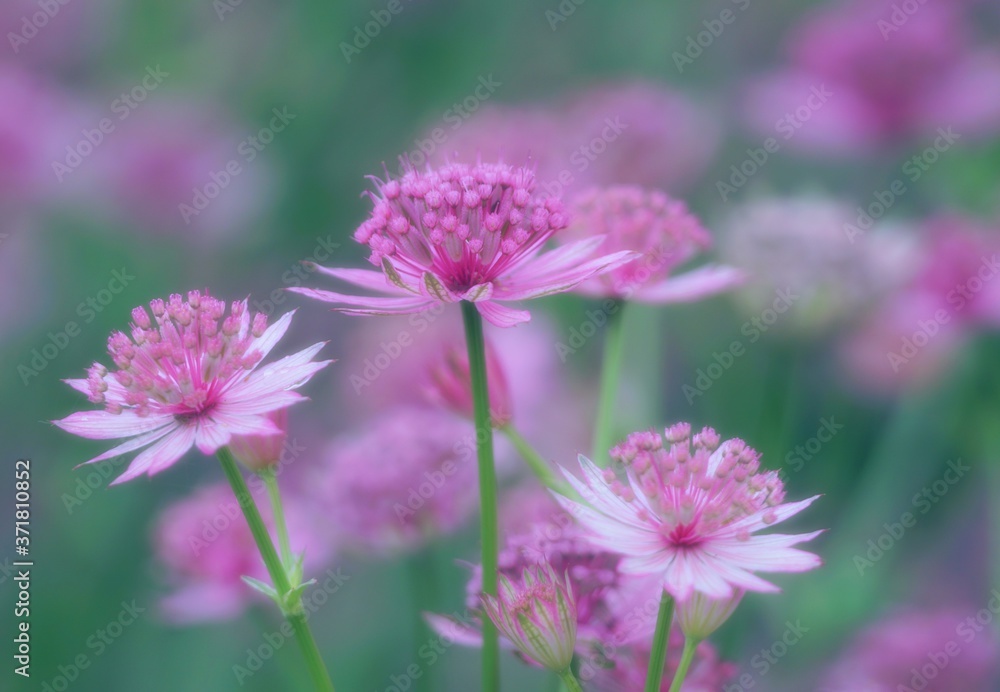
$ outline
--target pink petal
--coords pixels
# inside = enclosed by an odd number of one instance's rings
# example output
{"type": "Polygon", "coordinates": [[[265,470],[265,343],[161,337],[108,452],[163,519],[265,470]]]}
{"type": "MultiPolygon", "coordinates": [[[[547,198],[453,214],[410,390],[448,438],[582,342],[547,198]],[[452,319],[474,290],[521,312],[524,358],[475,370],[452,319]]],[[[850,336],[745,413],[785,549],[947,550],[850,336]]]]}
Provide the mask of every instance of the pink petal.
{"type": "Polygon", "coordinates": [[[185,425],[177,428],[169,434],[142,452],[134,459],[125,472],[113,481],[110,485],[116,485],[132,479],[144,473],[151,475],[168,467],[177,461],[193,446],[195,438],[195,426],[185,425]]]}
{"type": "Polygon", "coordinates": [[[289,327],[295,310],[291,310],[280,317],[274,324],[270,325],[260,337],[254,341],[249,350],[259,352],[261,360],[267,356],[278,342],[284,335],[289,327]]]}
{"type": "Polygon", "coordinates": [[[501,305],[493,301],[481,301],[475,303],[477,309],[485,320],[498,327],[511,327],[531,320],[529,311],[518,310],[501,305]]]}
{"type": "Polygon", "coordinates": [[[746,279],[745,273],[733,267],[722,265],[707,265],[652,285],[641,286],[632,294],[631,299],[643,303],[673,303],[695,301],[733,288],[743,283],[746,279]]]}
{"type": "Polygon", "coordinates": [[[335,278],[365,289],[393,295],[398,294],[397,288],[394,284],[390,283],[384,273],[380,271],[348,268],[328,268],[317,265],[311,265],[320,273],[335,278]]]}
{"type": "Polygon", "coordinates": [[[229,443],[231,436],[231,432],[215,420],[208,418],[201,418],[195,427],[196,428],[195,443],[198,448],[203,454],[212,455],[216,453],[219,448],[224,446],[229,443]]]}
{"type": "Polygon", "coordinates": [[[579,265],[548,273],[534,272],[534,264],[524,267],[516,276],[504,281],[494,294],[498,300],[521,300],[540,297],[569,290],[592,276],[624,265],[640,256],[632,251],[621,251],[592,260],[579,265]]]}
{"type": "Polygon", "coordinates": [[[116,414],[102,410],[79,411],[61,420],[53,421],[54,424],[66,431],[89,439],[112,439],[132,436],[156,430],[171,423],[174,419],[169,415],[149,415],[142,418],[129,410],[116,414]]]}
{"type": "Polygon", "coordinates": [[[461,299],[472,302],[487,301],[492,297],[494,290],[492,283],[484,283],[473,286],[461,295],[461,299]]]}
{"type": "Polygon", "coordinates": [[[782,504],[772,508],[768,508],[743,518],[725,527],[721,535],[734,536],[743,532],[756,532],[775,525],[799,513],[808,507],[821,496],[817,495],[806,499],[795,502],[782,504]],[[773,515],[774,520],[768,523],[764,522],[764,516],[773,515]]]}
{"type": "Polygon", "coordinates": [[[293,287],[286,290],[325,302],[341,304],[351,306],[357,306],[375,310],[402,310],[430,304],[431,301],[424,297],[408,295],[396,297],[384,297],[354,296],[330,291],[300,287],[293,287]]]}
{"type": "Polygon", "coordinates": [[[450,617],[426,612],[423,615],[425,620],[433,631],[442,637],[460,645],[478,648],[482,646],[482,632],[466,624],[457,621],[450,617]]]}
{"type": "Polygon", "coordinates": [[[174,425],[167,425],[151,432],[139,435],[75,467],[78,468],[83,465],[97,462],[124,454],[140,448],[157,440],[176,429],[176,424],[174,425]]]}
{"type": "Polygon", "coordinates": [[[237,402],[246,402],[252,398],[296,388],[306,383],[314,374],[334,361],[315,361],[310,360],[327,344],[320,342],[301,351],[278,360],[257,369],[245,378],[234,382],[225,393],[222,401],[226,403],[237,402]]]}

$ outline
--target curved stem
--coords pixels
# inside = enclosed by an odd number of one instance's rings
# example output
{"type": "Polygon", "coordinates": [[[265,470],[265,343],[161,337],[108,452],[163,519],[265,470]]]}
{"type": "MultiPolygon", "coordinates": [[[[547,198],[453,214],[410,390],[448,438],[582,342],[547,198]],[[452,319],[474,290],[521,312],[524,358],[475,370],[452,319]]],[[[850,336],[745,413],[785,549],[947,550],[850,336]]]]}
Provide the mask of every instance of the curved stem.
{"type": "Polygon", "coordinates": [[[608,310],[604,349],[598,405],[595,423],[592,453],[592,461],[600,467],[606,467],[609,461],[608,452],[613,443],[614,427],[613,415],[622,365],[622,359],[624,347],[624,316],[626,304],[624,301],[615,301],[614,308],[608,310]]]}
{"type": "MultiPolygon", "coordinates": [[[[482,581],[484,593],[497,596],[498,539],[497,494],[493,447],[493,431],[490,413],[482,319],[475,305],[466,301],[461,302],[467,344],[473,393],[478,465],[481,513],[482,581]]],[[[482,692],[499,692],[500,682],[498,636],[496,628],[488,618],[483,618],[483,649],[482,692]]]]}
{"type": "Polygon", "coordinates": [[[559,675],[565,686],[565,689],[569,692],[583,692],[582,687],[570,669],[567,668],[566,670],[559,674],[559,675]]]}
{"type": "Polygon", "coordinates": [[[321,692],[334,692],[334,687],[307,623],[299,592],[293,593],[286,570],[279,557],[266,527],[237,464],[228,448],[222,447],[216,452],[224,472],[234,492],[277,593],[285,616],[291,624],[306,660],[308,669],[317,690],[321,692]]]}
{"type": "Polygon", "coordinates": [[[679,692],[681,689],[699,642],[695,639],[691,637],[686,637],[682,653],[681,660],[669,690],[672,692],[679,692]]]}
{"type": "Polygon", "coordinates": [[[668,592],[664,590],[662,594],[657,619],[645,686],[645,692],[660,692],[669,641],[669,633],[673,618],[674,600],[668,592]]]}
{"type": "Polygon", "coordinates": [[[567,497],[576,498],[577,494],[568,483],[560,479],[552,467],[530,443],[509,423],[500,428],[511,442],[532,471],[545,486],[567,497]]]}

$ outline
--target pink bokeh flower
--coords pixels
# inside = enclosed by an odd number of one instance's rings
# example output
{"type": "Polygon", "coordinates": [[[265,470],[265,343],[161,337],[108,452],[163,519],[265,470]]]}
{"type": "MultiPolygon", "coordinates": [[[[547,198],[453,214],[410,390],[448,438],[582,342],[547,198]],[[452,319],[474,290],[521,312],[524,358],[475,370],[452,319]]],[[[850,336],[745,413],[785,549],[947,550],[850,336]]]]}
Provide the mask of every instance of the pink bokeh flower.
{"type": "Polygon", "coordinates": [[[212,454],[229,443],[233,435],[280,434],[280,429],[265,415],[305,399],[295,391],[331,362],[311,360],[325,344],[320,343],[264,366],[259,366],[288,329],[293,313],[285,314],[269,327],[262,312],[251,317],[245,300],[232,302],[228,316],[225,302],[192,290],[185,298],[175,293],[166,301],[157,299],[150,302],[153,319],[141,305],[132,311],[131,337],[120,330],[110,335],[107,348],[116,369],[111,370],[97,362],[89,370],[87,379],[66,380],[67,384],[88,396],[91,402],[104,404],[104,410],[80,411],[53,423],[66,431],[90,439],[130,439],[85,463],[96,462],[146,447],[112,484],[124,482],[144,473],[150,476],[171,466],[195,445],[203,454],[212,454]]]}
{"type": "Polygon", "coordinates": [[[968,8],[959,2],[922,4],[917,12],[903,13],[893,0],[848,0],[826,4],[811,12],[790,33],[786,46],[790,64],[750,84],[745,105],[751,126],[772,135],[790,113],[810,111],[807,123],[801,117],[789,140],[794,146],[836,156],[865,154],[875,147],[923,136],[933,136],[938,128],[951,128],[962,137],[996,132],[1000,126],[1000,50],[978,45],[968,8]],[[813,109],[809,100],[814,90],[825,91],[829,96],[813,109]]]}
{"type": "Polygon", "coordinates": [[[567,239],[578,239],[596,235],[605,236],[605,249],[641,253],[638,258],[580,284],[574,291],[593,296],[652,303],[664,303],[693,301],[731,288],[743,280],[743,273],[729,266],[710,265],[676,276],[671,276],[674,269],[710,247],[713,239],[683,202],[657,190],[648,190],[634,185],[588,189],[576,196],[572,204],[573,221],[566,234],[567,239]]]}
{"type": "Polygon", "coordinates": [[[456,531],[471,517],[477,505],[475,450],[475,434],[471,425],[445,411],[400,406],[389,410],[357,432],[334,439],[322,456],[324,463],[310,485],[344,543],[366,553],[387,554],[417,550],[434,537],[456,531]]]}
{"type": "MultiPolygon", "coordinates": [[[[826,676],[822,689],[828,692],[893,692],[904,689],[918,689],[927,692],[985,692],[996,689],[996,675],[1000,667],[1000,642],[994,630],[976,620],[977,613],[974,608],[940,608],[935,610],[911,610],[894,613],[871,625],[856,636],[826,676]]],[[[1000,592],[993,590],[989,607],[1000,603],[1000,592]]]]}
{"type": "Polygon", "coordinates": [[[320,272],[384,296],[356,296],[296,286],[288,290],[342,306],[334,309],[350,314],[405,314],[425,311],[444,302],[473,301],[481,315],[494,325],[506,327],[530,320],[530,313],[502,304],[566,291],[594,275],[613,268],[633,257],[628,251],[596,258],[592,256],[602,239],[593,238],[540,254],[542,248],[556,232],[566,227],[568,219],[558,198],[537,196],[534,174],[530,169],[492,163],[480,163],[473,166],[452,163],[423,173],[410,169],[400,180],[376,181],[378,195],[371,195],[375,206],[370,218],[357,229],[354,238],[371,249],[370,262],[382,271],[320,268],[320,272]]]}
{"type": "Polygon", "coordinates": [[[286,442],[288,429],[288,408],[282,408],[265,414],[266,418],[272,422],[279,432],[275,434],[240,434],[232,436],[228,446],[235,459],[252,471],[257,471],[276,466],[279,462],[286,442]]]}
{"type": "MultiPolygon", "coordinates": [[[[201,488],[191,495],[175,502],[164,509],[157,521],[154,536],[154,553],[165,569],[165,577],[172,590],[160,603],[166,619],[176,624],[229,619],[237,616],[261,595],[241,580],[245,576],[267,581],[268,575],[252,535],[235,497],[227,484],[217,484],[201,488]]],[[[316,530],[322,524],[316,511],[303,497],[289,497],[284,510],[292,554],[304,553],[304,567],[310,571],[322,567],[333,554],[332,537],[316,530]]],[[[274,530],[270,503],[258,502],[264,520],[270,530],[274,530]]],[[[262,483],[253,487],[259,501],[264,496],[262,483]]]]}
{"type": "Polygon", "coordinates": [[[663,588],[680,602],[699,592],[713,598],[728,598],[738,589],[773,593],[779,589],[753,572],[801,572],[820,566],[819,557],[792,547],[822,533],[754,535],[758,531],[797,514],[811,504],[818,496],[794,503],[784,503],[784,487],[776,471],[760,471],[759,454],[737,438],[721,442],[716,432],[708,427],[692,437],[690,425],[683,423],[668,428],[662,436],[654,431],[634,433],[609,452],[616,465],[625,468],[626,482],[619,481],[613,469],[601,470],[581,454],[585,483],[564,470],[564,475],[587,505],[558,495],[557,500],[591,532],[594,545],[623,554],[622,572],[659,577],[663,588]]]}
{"type": "Polygon", "coordinates": [[[566,671],[572,662],[577,636],[577,619],[576,604],[568,574],[559,577],[547,562],[537,566],[525,568],[518,581],[513,581],[505,575],[500,575],[498,596],[483,594],[482,600],[485,613],[501,633],[524,655],[548,669],[558,672],[566,671]]]}

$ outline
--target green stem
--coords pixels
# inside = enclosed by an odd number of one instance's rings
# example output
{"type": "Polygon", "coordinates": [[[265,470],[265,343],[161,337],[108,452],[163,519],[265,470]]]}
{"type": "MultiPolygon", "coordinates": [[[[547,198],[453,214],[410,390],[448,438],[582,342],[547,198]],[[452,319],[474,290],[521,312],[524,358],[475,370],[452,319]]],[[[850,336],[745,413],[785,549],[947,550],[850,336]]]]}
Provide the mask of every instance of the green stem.
{"type": "Polygon", "coordinates": [[[564,684],[566,689],[569,692],[583,692],[582,687],[570,669],[568,668],[559,675],[564,684]]]}
{"type": "MultiPolygon", "coordinates": [[[[424,619],[422,612],[432,610],[435,606],[437,586],[435,556],[428,547],[406,558],[406,569],[411,601],[412,639],[413,651],[419,650],[424,642],[428,641],[434,634],[424,619]]],[[[434,678],[434,668],[430,667],[413,681],[413,692],[422,692],[435,689],[434,678]]]]}
{"type": "Polygon", "coordinates": [[[682,653],[681,660],[669,690],[672,692],[680,692],[684,681],[698,645],[699,641],[691,637],[686,637],[682,653]]]}
{"type": "Polygon", "coordinates": [[[333,692],[334,688],[311,632],[306,622],[305,613],[298,593],[292,595],[288,576],[250,492],[236,462],[228,448],[222,447],[216,452],[224,472],[234,492],[282,604],[283,613],[292,625],[306,660],[309,671],[317,690],[321,692],[333,692]]]}
{"type": "Polygon", "coordinates": [[[516,429],[509,423],[500,428],[514,445],[518,452],[538,478],[545,486],[567,497],[576,498],[577,494],[568,483],[559,478],[552,467],[516,429]]]}
{"type": "Polygon", "coordinates": [[[613,417],[622,364],[625,331],[623,328],[626,303],[622,301],[615,301],[614,308],[608,310],[608,320],[605,332],[605,339],[598,406],[594,430],[592,458],[595,464],[602,467],[607,466],[610,460],[608,454],[614,440],[614,422],[613,417]]]}
{"type": "Polygon", "coordinates": [[[271,468],[265,468],[257,473],[264,480],[268,493],[274,519],[276,532],[278,536],[281,560],[286,572],[292,568],[293,563],[288,534],[284,513],[276,476],[271,468]]]}
{"type": "Polygon", "coordinates": [[[645,686],[645,692],[660,692],[669,642],[669,634],[673,618],[674,606],[674,600],[668,592],[664,590],[662,594],[657,619],[645,686]]]}
{"type": "MultiPolygon", "coordinates": [[[[481,513],[482,571],[483,593],[497,596],[498,539],[497,497],[493,444],[493,431],[490,413],[482,319],[475,305],[463,300],[462,308],[470,367],[474,403],[481,513]]],[[[499,692],[500,681],[498,634],[493,622],[483,618],[483,649],[482,692],[499,692]]]]}

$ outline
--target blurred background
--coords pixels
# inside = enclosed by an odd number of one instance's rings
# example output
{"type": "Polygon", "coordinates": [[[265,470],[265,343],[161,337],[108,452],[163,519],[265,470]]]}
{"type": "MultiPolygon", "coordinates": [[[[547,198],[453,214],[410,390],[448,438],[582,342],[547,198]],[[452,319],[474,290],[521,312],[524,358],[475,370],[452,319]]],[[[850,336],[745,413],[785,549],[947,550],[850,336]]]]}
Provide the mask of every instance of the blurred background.
{"type": "MultiPolygon", "coordinates": [[[[416,165],[478,156],[533,163],[544,191],[569,197],[589,186],[626,183],[664,190],[687,203],[715,239],[709,257],[747,270],[752,279],[738,291],[682,306],[630,306],[624,378],[616,414],[618,434],[684,419],[744,439],[784,474],[790,499],[824,494],[792,529],[829,528],[812,546],[826,561],[819,571],[776,580],[784,594],[751,596],[712,641],[730,667],[726,690],[895,690],[922,674],[936,690],[996,690],[997,653],[994,618],[1000,608],[1000,342],[994,334],[1000,322],[1000,45],[1000,5],[990,1],[863,2],[711,1],[678,8],[652,1],[612,5],[575,0],[471,4],[443,0],[295,3],[6,0],[0,14],[0,335],[3,455],[0,508],[13,526],[15,459],[32,459],[31,679],[16,677],[7,652],[3,690],[294,690],[302,674],[294,644],[255,664],[253,655],[280,624],[269,606],[241,591],[237,530],[192,555],[190,537],[225,519],[218,464],[194,454],[158,477],[106,488],[128,459],[73,469],[106,447],[65,434],[47,422],[90,405],[63,383],[105,357],[107,335],[127,325],[133,306],[196,287],[274,315],[299,308],[285,351],[328,338],[326,354],[339,360],[308,384],[311,403],[291,410],[290,437],[298,446],[282,477],[323,591],[311,622],[339,690],[403,690],[408,667],[417,663],[427,690],[473,690],[479,652],[440,641],[413,612],[463,613],[469,562],[478,561],[474,474],[460,475],[431,500],[425,524],[404,527],[392,509],[424,476],[403,474],[414,443],[393,427],[394,416],[428,416],[427,430],[472,430],[466,420],[444,414],[415,384],[458,325],[451,312],[427,321],[348,317],[276,289],[325,283],[299,263],[365,267],[366,252],[349,237],[370,209],[368,175],[398,174],[401,156],[416,165]],[[394,348],[404,332],[417,346],[394,348]],[[397,487],[392,503],[376,493],[397,487]]],[[[534,303],[532,322],[505,334],[490,330],[512,388],[515,424],[551,462],[569,466],[589,448],[603,340],[589,299],[567,294],[534,303]]],[[[507,655],[505,689],[553,689],[550,678],[507,655]]],[[[0,574],[2,639],[11,647],[15,590],[9,558],[0,574]]],[[[500,445],[503,486],[514,493],[533,482],[512,450],[500,445]]],[[[3,556],[14,555],[13,530],[4,530],[3,556]]]]}

